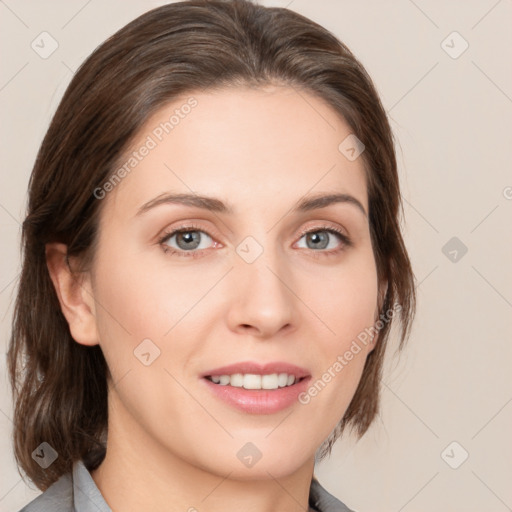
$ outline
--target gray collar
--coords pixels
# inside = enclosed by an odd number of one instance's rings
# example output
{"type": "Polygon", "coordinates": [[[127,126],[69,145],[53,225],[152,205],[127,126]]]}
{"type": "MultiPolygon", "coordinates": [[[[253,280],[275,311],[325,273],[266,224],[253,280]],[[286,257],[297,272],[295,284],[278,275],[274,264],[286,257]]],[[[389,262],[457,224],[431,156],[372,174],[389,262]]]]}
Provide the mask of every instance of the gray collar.
{"type": "Polygon", "coordinates": [[[105,501],[91,475],[85,466],[82,461],[77,461],[73,466],[73,484],[74,508],[76,512],[112,512],[110,508],[105,501]]]}

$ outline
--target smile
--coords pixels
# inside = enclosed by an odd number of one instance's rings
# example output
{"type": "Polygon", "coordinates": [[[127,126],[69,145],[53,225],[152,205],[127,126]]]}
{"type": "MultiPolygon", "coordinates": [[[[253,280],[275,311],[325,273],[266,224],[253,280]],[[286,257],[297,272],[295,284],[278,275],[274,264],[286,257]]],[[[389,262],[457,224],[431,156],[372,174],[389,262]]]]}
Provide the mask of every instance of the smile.
{"type": "Polygon", "coordinates": [[[248,374],[235,373],[237,374],[227,375],[207,376],[207,378],[216,384],[248,389],[257,390],[259,389],[270,390],[291,386],[302,379],[292,374],[282,373],[275,373],[262,375],[246,373],[248,374]]]}

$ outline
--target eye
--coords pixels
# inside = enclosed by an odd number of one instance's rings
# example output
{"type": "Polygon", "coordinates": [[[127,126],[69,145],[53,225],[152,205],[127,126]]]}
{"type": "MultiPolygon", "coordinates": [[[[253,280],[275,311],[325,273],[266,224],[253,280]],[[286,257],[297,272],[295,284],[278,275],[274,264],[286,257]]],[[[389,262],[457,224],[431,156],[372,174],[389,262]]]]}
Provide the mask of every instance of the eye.
{"type": "Polygon", "coordinates": [[[344,249],[344,248],[352,245],[351,241],[349,237],[336,228],[330,227],[321,227],[302,232],[301,239],[305,237],[306,244],[306,248],[314,250],[316,252],[320,251],[329,254],[337,253],[344,249]],[[336,237],[338,240],[336,243],[336,237]]]}
{"type": "MultiPolygon", "coordinates": [[[[200,257],[204,255],[204,251],[210,247],[213,239],[207,232],[197,226],[191,225],[187,225],[165,232],[158,242],[162,247],[164,252],[179,256],[190,257],[200,257]]],[[[306,239],[306,248],[317,254],[315,256],[325,255],[327,256],[339,253],[347,247],[353,246],[348,236],[336,228],[325,226],[303,231],[299,240],[306,239]]],[[[214,246],[220,245],[216,241],[214,246]]]]}
{"type": "Polygon", "coordinates": [[[191,225],[187,225],[167,232],[160,238],[159,243],[162,247],[164,251],[181,256],[190,257],[196,257],[201,255],[200,251],[208,248],[212,239],[209,234],[195,226],[191,225]]]}

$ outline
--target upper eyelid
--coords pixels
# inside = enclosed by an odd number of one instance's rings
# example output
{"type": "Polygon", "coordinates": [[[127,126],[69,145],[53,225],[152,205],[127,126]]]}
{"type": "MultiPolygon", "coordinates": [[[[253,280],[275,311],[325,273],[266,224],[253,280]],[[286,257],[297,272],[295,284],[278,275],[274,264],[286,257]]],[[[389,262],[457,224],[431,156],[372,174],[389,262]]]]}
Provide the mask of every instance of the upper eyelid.
{"type": "MultiPolygon", "coordinates": [[[[206,229],[198,226],[191,222],[190,224],[184,223],[182,225],[168,229],[165,229],[163,233],[159,237],[160,242],[162,242],[181,232],[196,231],[202,232],[208,236],[213,240],[217,242],[216,240],[219,236],[215,230],[206,229]],[[209,232],[213,230],[213,233],[209,232]]],[[[323,231],[328,231],[331,229],[338,235],[350,239],[350,236],[345,228],[338,227],[333,223],[326,221],[322,221],[325,223],[318,225],[314,225],[300,229],[298,234],[301,238],[310,232],[323,231]]]]}

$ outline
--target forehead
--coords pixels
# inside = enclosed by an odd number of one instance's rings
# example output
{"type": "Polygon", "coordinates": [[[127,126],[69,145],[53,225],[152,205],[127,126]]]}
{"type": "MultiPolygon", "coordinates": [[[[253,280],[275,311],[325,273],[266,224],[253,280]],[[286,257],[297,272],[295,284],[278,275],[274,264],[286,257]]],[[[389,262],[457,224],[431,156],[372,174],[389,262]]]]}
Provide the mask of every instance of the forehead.
{"type": "Polygon", "coordinates": [[[231,204],[249,205],[271,200],[293,201],[309,192],[332,190],[356,195],[367,210],[366,183],[362,158],[350,161],[338,147],[352,132],[351,128],[335,110],[313,94],[287,86],[267,86],[262,88],[234,87],[204,92],[193,92],[181,96],[158,110],[141,128],[130,147],[121,158],[117,168],[125,167],[124,176],[107,198],[112,207],[120,208],[119,199],[123,198],[122,207],[137,208],[141,203],[163,192],[173,191],[202,193],[225,198],[231,204]]]}

